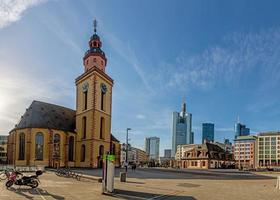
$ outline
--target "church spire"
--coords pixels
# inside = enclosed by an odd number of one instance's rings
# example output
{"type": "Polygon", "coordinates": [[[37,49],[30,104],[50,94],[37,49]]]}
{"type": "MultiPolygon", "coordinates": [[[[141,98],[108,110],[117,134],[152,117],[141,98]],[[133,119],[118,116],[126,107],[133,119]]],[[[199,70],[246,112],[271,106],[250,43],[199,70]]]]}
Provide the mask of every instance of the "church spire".
{"type": "Polygon", "coordinates": [[[93,22],[94,31],[93,35],[90,37],[89,44],[89,50],[87,50],[83,59],[85,68],[85,72],[95,67],[105,72],[105,68],[107,63],[107,59],[104,52],[102,51],[101,46],[102,48],[102,43],[99,36],[97,34],[97,21],[95,18],[93,22]]]}
{"type": "Polygon", "coordinates": [[[96,27],[97,29],[97,20],[95,18],[93,22],[94,26],[94,31],[95,35],[97,31],[96,27]]]}

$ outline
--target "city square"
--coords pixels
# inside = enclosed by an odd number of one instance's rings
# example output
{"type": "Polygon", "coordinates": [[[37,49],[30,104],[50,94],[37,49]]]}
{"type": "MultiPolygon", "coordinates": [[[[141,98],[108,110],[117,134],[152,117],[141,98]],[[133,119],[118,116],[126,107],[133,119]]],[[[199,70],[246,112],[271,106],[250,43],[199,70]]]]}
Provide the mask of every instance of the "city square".
{"type": "Polygon", "coordinates": [[[141,1],[119,0],[81,0],[77,1],[59,0],[0,0],[0,200],[33,199],[108,200],[112,199],[143,200],[280,200],[280,90],[280,22],[280,2],[237,0],[232,1],[182,0],[145,0],[141,1]]]}
{"type": "Polygon", "coordinates": [[[275,188],[277,178],[269,176],[258,175],[247,172],[241,172],[230,170],[210,170],[208,171],[194,170],[156,169],[142,168],[133,172],[129,169],[128,174],[127,182],[120,182],[118,177],[119,171],[125,169],[116,169],[115,190],[113,194],[102,195],[102,187],[98,180],[101,174],[101,170],[85,170],[77,169],[77,171],[84,171],[84,177],[79,181],[71,178],[57,177],[53,171],[47,171],[40,179],[41,183],[37,189],[30,189],[24,186],[13,186],[13,188],[7,190],[4,185],[3,181],[1,182],[0,199],[44,199],[48,200],[55,199],[126,199],[138,199],[181,200],[194,200],[198,199],[207,200],[220,200],[227,199],[231,200],[238,199],[243,200],[266,199],[275,200],[279,199],[280,191],[275,188]],[[85,174],[91,174],[90,176],[85,174]]]}

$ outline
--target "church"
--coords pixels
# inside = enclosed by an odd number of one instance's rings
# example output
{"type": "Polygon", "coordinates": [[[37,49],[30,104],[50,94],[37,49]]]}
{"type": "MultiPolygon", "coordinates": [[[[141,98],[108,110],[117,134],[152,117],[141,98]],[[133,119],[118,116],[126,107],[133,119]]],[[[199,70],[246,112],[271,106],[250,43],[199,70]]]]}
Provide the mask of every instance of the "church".
{"type": "Polygon", "coordinates": [[[89,48],[83,57],[84,73],[77,77],[75,81],[76,85],[76,110],[57,105],[39,101],[33,101],[14,128],[9,132],[8,141],[8,164],[19,166],[32,166],[39,165],[51,167],[78,167],[101,168],[103,164],[103,155],[107,154],[111,154],[115,155],[115,165],[119,167],[120,159],[120,143],[111,133],[112,94],[112,90],[114,81],[106,72],[107,58],[101,48],[102,43],[96,31],[97,23],[95,19],[94,24],[94,32],[89,41],[89,48]]]}

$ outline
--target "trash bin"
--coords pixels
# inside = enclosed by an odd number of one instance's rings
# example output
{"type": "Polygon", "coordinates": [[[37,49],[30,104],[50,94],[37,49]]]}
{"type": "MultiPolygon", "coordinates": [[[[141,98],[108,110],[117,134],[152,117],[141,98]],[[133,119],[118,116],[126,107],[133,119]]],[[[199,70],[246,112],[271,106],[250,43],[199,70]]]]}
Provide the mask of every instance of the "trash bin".
{"type": "Polygon", "coordinates": [[[126,172],[120,172],[120,182],[126,182],[126,172]]]}

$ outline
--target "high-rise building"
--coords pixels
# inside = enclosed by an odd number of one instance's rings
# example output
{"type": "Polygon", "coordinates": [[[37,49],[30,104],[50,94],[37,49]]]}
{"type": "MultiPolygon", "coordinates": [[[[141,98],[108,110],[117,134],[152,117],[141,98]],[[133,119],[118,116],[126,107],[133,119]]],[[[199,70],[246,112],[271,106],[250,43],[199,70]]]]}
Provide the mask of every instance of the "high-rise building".
{"type": "Polygon", "coordinates": [[[238,122],[235,124],[235,139],[239,136],[245,136],[250,135],[250,129],[245,126],[247,125],[243,124],[242,124],[238,122]]]}
{"type": "Polygon", "coordinates": [[[234,140],[234,155],[236,163],[236,167],[240,168],[238,169],[249,168],[254,168],[256,167],[257,159],[256,153],[257,153],[256,149],[257,143],[257,138],[256,136],[252,136],[248,135],[250,136],[242,136],[236,137],[238,138],[234,140]]]}
{"type": "Polygon", "coordinates": [[[258,150],[257,152],[258,154],[258,159],[257,163],[258,167],[279,167],[280,165],[280,132],[265,132],[267,133],[262,133],[258,134],[258,144],[257,142],[258,148],[257,146],[258,150]]]}
{"type": "Polygon", "coordinates": [[[190,144],[194,144],[194,132],[192,130],[190,140],[190,144]]]}
{"type": "Polygon", "coordinates": [[[145,148],[146,152],[148,155],[149,160],[159,161],[159,148],[160,138],[156,137],[148,137],[147,139],[146,137],[145,148]]]}
{"type": "Polygon", "coordinates": [[[212,123],[202,123],[202,143],[204,143],[206,141],[213,142],[214,140],[214,124],[212,123]]]}
{"type": "Polygon", "coordinates": [[[173,127],[172,128],[172,157],[175,157],[176,152],[177,148],[178,145],[189,144],[193,144],[194,139],[194,135],[192,131],[192,114],[186,112],[186,104],[185,101],[182,105],[182,109],[180,113],[178,112],[173,112],[172,117],[172,123],[173,127]]]}
{"type": "Polygon", "coordinates": [[[171,158],[171,149],[165,149],[164,152],[164,157],[167,158],[171,158]]]}

